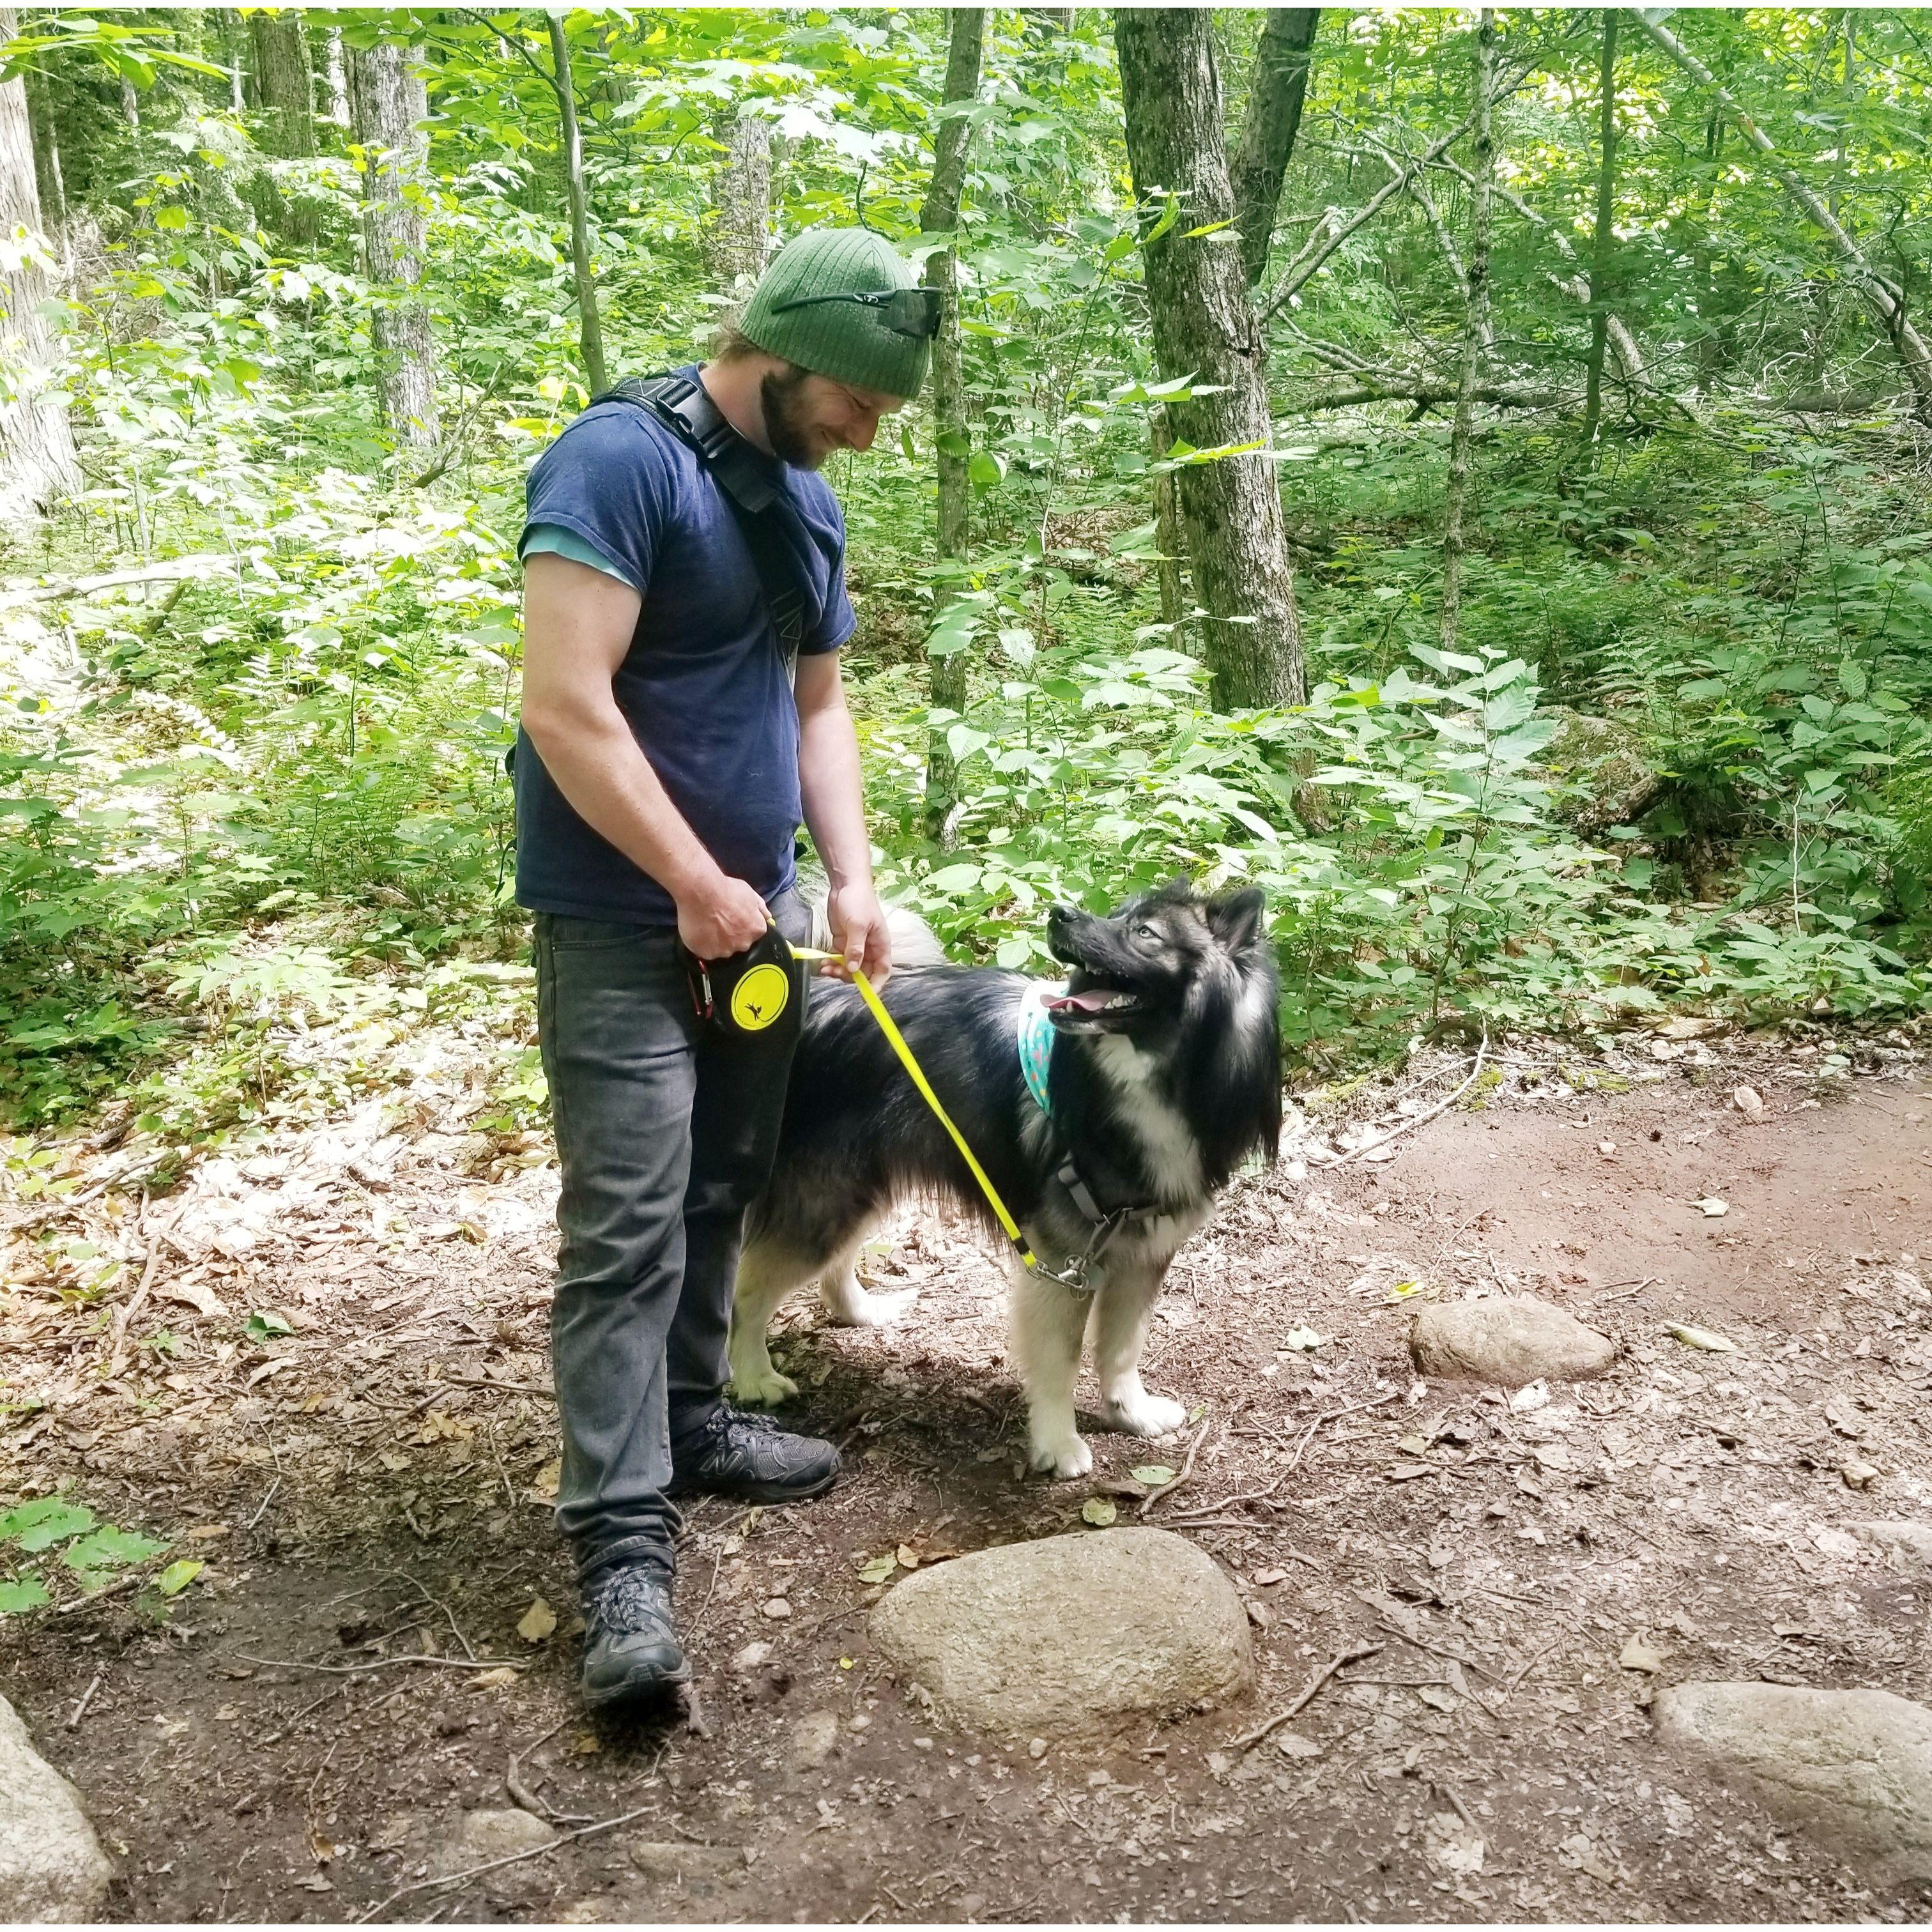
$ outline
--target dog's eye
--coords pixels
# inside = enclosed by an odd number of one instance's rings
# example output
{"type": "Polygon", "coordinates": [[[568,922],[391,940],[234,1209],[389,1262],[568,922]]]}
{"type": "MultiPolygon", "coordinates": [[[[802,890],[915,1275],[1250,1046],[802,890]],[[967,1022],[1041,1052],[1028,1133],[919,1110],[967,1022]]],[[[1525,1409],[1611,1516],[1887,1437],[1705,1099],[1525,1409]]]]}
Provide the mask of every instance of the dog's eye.
{"type": "Polygon", "coordinates": [[[1162,935],[1158,929],[1145,922],[1140,922],[1133,928],[1133,936],[1140,940],[1156,944],[1162,943],[1162,935]]]}

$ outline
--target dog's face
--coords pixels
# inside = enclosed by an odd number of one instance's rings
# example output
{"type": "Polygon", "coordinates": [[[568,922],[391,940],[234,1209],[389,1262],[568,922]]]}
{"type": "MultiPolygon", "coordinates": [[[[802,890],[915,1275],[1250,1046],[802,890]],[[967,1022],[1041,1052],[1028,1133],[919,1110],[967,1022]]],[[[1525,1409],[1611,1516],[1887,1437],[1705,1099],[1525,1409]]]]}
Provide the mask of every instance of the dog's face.
{"type": "Polygon", "coordinates": [[[1145,1036],[1180,1022],[1192,989],[1207,976],[1245,968],[1246,956],[1259,944],[1264,904],[1261,891],[1252,888],[1214,901],[1200,898],[1185,880],[1178,880],[1102,916],[1063,904],[1051,909],[1048,923],[1048,944],[1054,957],[1070,968],[1067,992],[1046,1003],[1055,1028],[1072,1034],[1118,1034],[1145,1036]]]}

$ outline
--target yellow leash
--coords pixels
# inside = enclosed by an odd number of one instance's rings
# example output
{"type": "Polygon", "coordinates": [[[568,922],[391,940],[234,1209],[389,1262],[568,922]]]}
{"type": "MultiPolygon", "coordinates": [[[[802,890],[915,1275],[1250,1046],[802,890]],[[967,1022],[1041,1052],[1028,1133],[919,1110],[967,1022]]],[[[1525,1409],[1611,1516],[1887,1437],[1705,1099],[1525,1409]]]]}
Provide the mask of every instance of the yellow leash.
{"type": "MultiPolygon", "coordinates": [[[[1038,1261],[987,1174],[938,1097],[900,1030],[863,971],[854,970],[852,978],[862,999],[902,1066],[966,1162],[1025,1268],[1032,1272],[1070,1286],[1065,1278],[1046,1268],[1038,1261]]],[[[843,956],[795,945],[790,949],[794,957],[809,961],[842,961],[843,956]]]]}

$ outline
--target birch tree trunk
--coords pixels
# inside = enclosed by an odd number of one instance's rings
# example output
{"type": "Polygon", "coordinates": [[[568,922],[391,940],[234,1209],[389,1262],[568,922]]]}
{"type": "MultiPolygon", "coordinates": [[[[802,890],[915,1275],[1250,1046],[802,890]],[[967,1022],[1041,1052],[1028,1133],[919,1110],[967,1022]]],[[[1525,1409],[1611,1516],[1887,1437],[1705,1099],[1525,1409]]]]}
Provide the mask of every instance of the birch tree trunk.
{"type": "MultiPolygon", "coordinates": [[[[62,354],[42,309],[55,292],[38,255],[45,245],[25,81],[18,75],[0,82],[0,236],[28,238],[16,266],[13,248],[0,260],[0,526],[17,527],[29,524],[63,496],[82,487],[64,398],[58,391],[62,354]]],[[[16,16],[11,8],[0,8],[0,44],[12,40],[18,32],[16,16]]]]}
{"type": "Polygon", "coordinates": [[[1610,269],[1614,238],[1613,221],[1616,143],[1616,70],[1618,18],[1616,9],[1604,9],[1601,42],[1600,158],[1589,284],[1592,337],[1587,368],[1585,416],[1580,441],[1586,453],[1593,447],[1600,421],[1602,378],[1610,337],[1610,269]]]}
{"type": "Polygon", "coordinates": [[[67,206],[56,116],[45,75],[37,68],[29,66],[22,75],[30,125],[41,229],[50,240],[59,240],[64,235],[67,218],[67,206]]]}
{"type": "Polygon", "coordinates": [[[712,219],[706,235],[707,260],[721,293],[747,294],[764,271],[770,242],[772,161],[770,122],[746,107],[739,107],[719,134],[728,149],[712,179],[712,219]]]}
{"type": "MultiPolygon", "coordinates": [[[[958,311],[958,257],[950,245],[928,257],[925,280],[942,295],[942,318],[933,346],[932,407],[937,448],[937,552],[941,566],[964,566],[969,546],[969,442],[958,311]]],[[[922,232],[952,235],[958,226],[970,123],[962,112],[941,119],[934,135],[934,166],[920,218],[922,232]]],[[[947,107],[972,102],[977,95],[982,59],[986,10],[980,8],[952,8],[944,101],[947,107]]],[[[943,844],[948,842],[958,792],[958,770],[941,729],[929,732],[926,808],[928,833],[943,844]]],[[[930,704],[934,712],[964,712],[968,695],[968,652],[962,650],[930,658],[930,704]]],[[[935,618],[958,592],[943,580],[934,594],[935,618]]]]}
{"type": "Polygon", "coordinates": [[[1237,225],[1242,238],[1242,260],[1250,286],[1258,284],[1266,268],[1285,173],[1293,157],[1309,76],[1312,46],[1320,19],[1319,8],[1277,8],[1269,10],[1257,50],[1243,130],[1232,169],[1237,225]]]}
{"type": "MultiPolygon", "coordinates": [[[[1190,649],[1186,626],[1189,606],[1184,567],[1185,539],[1178,512],[1173,473],[1156,473],[1153,486],[1156,543],[1160,553],[1158,578],[1162,622],[1171,627],[1168,643],[1176,649],[1190,649]]],[[[1156,462],[1165,460],[1173,439],[1165,406],[1156,406],[1149,413],[1150,448],[1156,462]]]]}
{"type": "Polygon", "coordinates": [[[547,16],[553,58],[553,86],[560,111],[574,284],[580,312],[580,350],[591,392],[598,394],[609,386],[604,357],[598,298],[595,284],[589,236],[589,222],[580,138],[567,39],[561,14],[554,12],[547,16]]]}
{"type": "Polygon", "coordinates": [[[364,267],[376,293],[370,333],[379,356],[384,418],[397,439],[422,448],[436,444],[440,432],[434,388],[435,349],[428,308],[414,292],[420,284],[427,225],[420,200],[428,148],[421,127],[428,112],[425,84],[412,65],[410,50],[387,42],[350,50],[349,83],[356,136],[363,154],[364,267]]]}
{"type": "Polygon", "coordinates": [[[1298,624],[1276,467],[1266,455],[1272,429],[1265,382],[1266,349],[1238,250],[1226,238],[1188,236],[1190,228],[1232,220],[1235,207],[1222,134],[1223,117],[1210,14],[1192,8],[1120,9],[1114,21],[1127,149],[1136,193],[1153,214],[1157,190],[1180,196],[1180,219],[1144,248],[1146,288],[1156,358],[1163,380],[1189,377],[1216,392],[1166,406],[1174,436],[1200,450],[1252,446],[1258,453],[1222,458],[1176,472],[1176,490],[1216,706],[1223,709],[1303,702],[1305,694],[1298,624]]]}
{"type": "Polygon", "coordinates": [[[1634,9],[1631,16],[1648,38],[1697,82],[1711,89],[1715,100],[1750,144],[1772,164],[1772,171],[1791,200],[1825,236],[1845,266],[1860,284],[1891,343],[1916,398],[1917,415],[1932,422],[1932,350],[1912,321],[1904,291],[1872,265],[1822,200],[1778,154],[1774,145],[1700,58],[1660,22],[1634,9]]]}
{"type": "Polygon", "coordinates": [[[1472,232],[1465,277],[1467,321],[1461,376],[1451,436],[1443,538],[1442,647],[1446,651],[1456,649],[1460,631],[1462,560],[1466,548],[1465,521],[1471,474],[1474,407],[1478,388],[1485,378],[1491,344],[1490,263],[1495,160],[1492,110],[1495,63],[1495,16],[1486,7],[1479,12],[1474,64],[1474,185],[1472,190],[1472,232]]]}
{"type": "Polygon", "coordinates": [[[238,14],[234,8],[222,8],[216,10],[224,61],[229,72],[231,110],[238,118],[245,112],[250,94],[242,51],[242,41],[238,14]]]}
{"type": "Polygon", "coordinates": [[[344,40],[340,28],[329,27],[326,34],[326,74],[328,104],[328,118],[335,124],[346,130],[352,125],[344,40]]]}

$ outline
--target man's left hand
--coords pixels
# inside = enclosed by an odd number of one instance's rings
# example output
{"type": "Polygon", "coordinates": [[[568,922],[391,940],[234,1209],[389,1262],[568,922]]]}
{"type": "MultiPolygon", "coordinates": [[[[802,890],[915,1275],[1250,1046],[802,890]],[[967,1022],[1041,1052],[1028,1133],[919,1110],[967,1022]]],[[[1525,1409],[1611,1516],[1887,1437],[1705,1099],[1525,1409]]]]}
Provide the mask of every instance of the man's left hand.
{"type": "Polygon", "coordinates": [[[890,941],[885,914],[870,884],[834,888],[829,898],[827,914],[834,950],[843,956],[826,968],[836,976],[850,980],[856,970],[862,970],[874,986],[884,985],[891,970],[890,941]]]}

